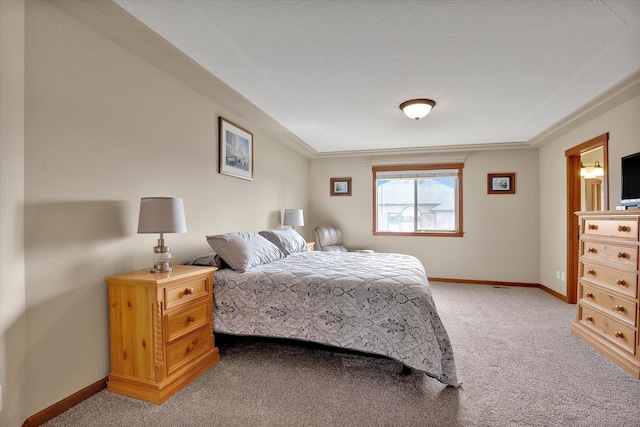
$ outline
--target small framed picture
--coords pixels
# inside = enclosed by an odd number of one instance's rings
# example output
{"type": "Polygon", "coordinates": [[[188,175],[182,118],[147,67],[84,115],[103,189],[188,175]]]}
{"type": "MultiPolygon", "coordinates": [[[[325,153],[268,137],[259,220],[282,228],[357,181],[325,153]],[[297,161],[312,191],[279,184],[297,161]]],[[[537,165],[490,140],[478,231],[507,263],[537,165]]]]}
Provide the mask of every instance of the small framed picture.
{"type": "Polygon", "coordinates": [[[248,180],[253,180],[253,134],[248,131],[221,117],[219,119],[219,173],[248,180]]]}
{"type": "Polygon", "coordinates": [[[515,173],[493,173],[488,175],[488,194],[515,194],[515,173]]]}
{"type": "Polygon", "coordinates": [[[330,178],[330,196],[351,196],[351,177],[347,178],[330,178]]]}

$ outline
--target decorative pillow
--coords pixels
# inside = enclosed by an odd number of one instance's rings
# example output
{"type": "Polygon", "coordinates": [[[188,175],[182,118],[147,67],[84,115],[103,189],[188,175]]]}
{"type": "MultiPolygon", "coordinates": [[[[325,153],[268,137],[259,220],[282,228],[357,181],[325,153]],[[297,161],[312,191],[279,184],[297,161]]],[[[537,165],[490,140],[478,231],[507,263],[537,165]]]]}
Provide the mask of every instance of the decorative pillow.
{"type": "Polygon", "coordinates": [[[188,260],[183,263],[185,265],[208,266],[213,267],[224,268],[228,268],[228,266],[221,257],[214,252],[202,254],[188,260]]]}
{"type": "Polygon", "coordinates": [[[263,237],[256,233],[239,232],[237,233],[229,233],[220,235],[206,236],[208,243],[217,254],[233,269],[239,272],[244,272],[258,265],[268,263],[285,257],[280,249],[263,237]]]}
{"type": "Polygon", "coordinates": [[[258,233],[277,246],[283,253],[286,256],[294,253],[307,251],[307,244],[303,237],[290,227],[286,229],[262,231],[258,233]]]}

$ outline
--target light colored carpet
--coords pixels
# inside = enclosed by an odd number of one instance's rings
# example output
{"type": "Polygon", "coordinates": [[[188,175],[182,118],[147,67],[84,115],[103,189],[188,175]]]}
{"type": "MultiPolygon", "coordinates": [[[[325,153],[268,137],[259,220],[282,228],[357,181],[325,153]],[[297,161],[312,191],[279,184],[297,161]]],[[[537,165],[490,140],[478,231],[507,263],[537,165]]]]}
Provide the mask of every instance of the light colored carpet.
{"type": "Polygon", "coordinates": [[[459,388],[446,387],[435,380],[415,372],[407,376],[402,375],[400,365],[390,360],[272,341],[244,339],[229,340],[221,346],[221,362],[160,406],[102,391],[49,422],[44,426],[172,426],[539,426],[640,426],[640,382],[570,333],[570,326],[575,314],[575,306],[566,304],[539,289],[439,283],[432,283],[434,298],[453,344],[459,377],[464,384],[459,388]]]}

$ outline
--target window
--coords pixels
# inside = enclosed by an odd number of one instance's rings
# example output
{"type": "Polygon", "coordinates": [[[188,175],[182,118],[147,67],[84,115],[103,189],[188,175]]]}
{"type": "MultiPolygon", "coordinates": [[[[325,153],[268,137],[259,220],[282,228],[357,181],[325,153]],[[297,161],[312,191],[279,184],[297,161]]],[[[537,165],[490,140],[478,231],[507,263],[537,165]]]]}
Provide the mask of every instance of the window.
{"type": "Polygon", "coordinates": [[[374,196],[374,234],[436,236],[462,237],[463,233],[462,228],[462,163],[455,164],[388,166],[373,166],[374,196]]]}

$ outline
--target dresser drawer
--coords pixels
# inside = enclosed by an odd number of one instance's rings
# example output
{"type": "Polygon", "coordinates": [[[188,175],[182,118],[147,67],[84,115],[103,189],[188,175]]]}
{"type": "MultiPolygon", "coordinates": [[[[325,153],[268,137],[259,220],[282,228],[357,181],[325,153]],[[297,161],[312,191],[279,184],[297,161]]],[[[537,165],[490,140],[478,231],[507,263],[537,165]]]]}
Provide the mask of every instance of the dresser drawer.
{"type": "Polygon", "coordinates": [[[611,262],[618,264],[621,266],[626,266],[634,269],[638,269],[638,247],[614,245],[592,241],[581,241],[581,256],[590,259],[611,262]]]}
{"type": "Polygon", "coordinates": [[[580,308],[579,321],[580,322],[604,334],[610,340],[618,345],[631,354],[635,354],[636,346],[636,331],[620,324],[604,315],[599,314],[581,304],[580,308]]]}
{"type": "Polygon", "coordinates": [[[594,287],[582,283],[580,297],[584,304],[594,305],[598,309],[602,310],[626,323],[631,327],[635,327],[637,324],[636,314],[637,316],[637,307],[635,302],[629,301],[623,299],[609,294],[594,287]]]}
{"type": "Polygon", "coordinates": [[[212,317],[206,301],[184,311],[172,313],[166,316],[167,322],[167,341],[171,341],[198,328],[209,324],[209,318],[212,317]]]}
{"type": "Polygon", "coordinates": [[[597,218],[583,218],[582,227],[582,235],[589,236],[612,237],[637,241],[638,239],[638,222],[637,218],[617,218],[613,219],[597,218]]]}
{"type": "Polygon", "coordinates": [[[186,281],[174,286],[167,286],[164,291],[165,293],[165,307],[169,308],[175,305],[201,297],[206,296],[209,292],[209,287],[208,285],[209,279],[205,278],[199,278],[198,280],[186,281]]]}
{"type": "Polygon", "coordinates": [[[637,274],[635,273],[618,271],[586,262],[581,262],[580,267],[580,273],[581,279],[591,282],[599,284],[607,288],[629,296],[633,298],[637,298],[637,274]]]}
{"type": "Polygon", "coordinates": [[[210,328],[204,327],[198,332],[178,341],[167,348],[167,366],[168,374],[170,375],[177,369],[193,360],[211,348],[212,340],[212,334],[210,328]]]}

